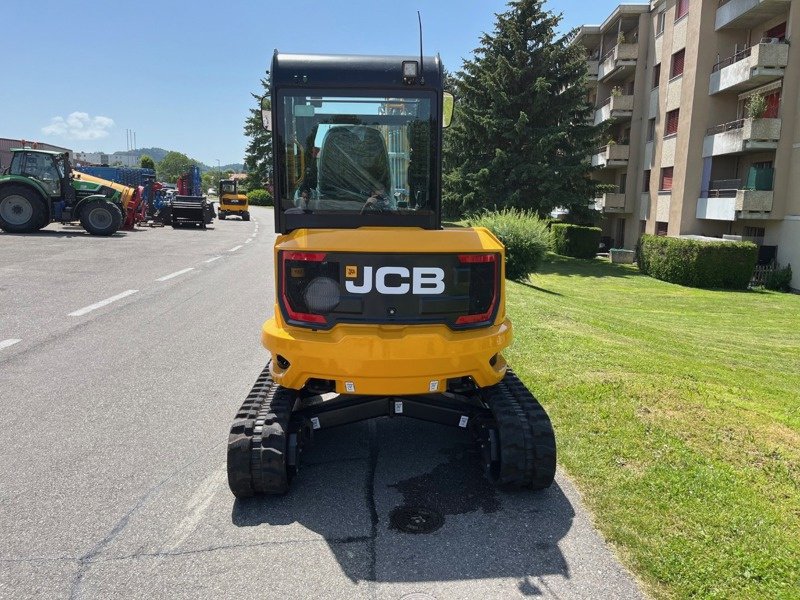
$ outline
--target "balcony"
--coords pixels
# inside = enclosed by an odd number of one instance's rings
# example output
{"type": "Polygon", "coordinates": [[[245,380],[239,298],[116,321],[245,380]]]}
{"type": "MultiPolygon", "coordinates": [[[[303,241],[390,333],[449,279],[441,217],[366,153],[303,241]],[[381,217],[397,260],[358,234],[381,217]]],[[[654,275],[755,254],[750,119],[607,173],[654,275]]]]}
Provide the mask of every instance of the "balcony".
{"type": "Polygon", "coordinates": [[[605,193],[600,197],[595,199],[595,208],[607,213],[626,213],[625,206],[625,193],[605,193]]]}
{"type": "Polygon", "coordinates": [[[704,140],[703,157],[742,154],[748,152],[776,150],[781,136],[781,119],[763,118],[759,119],[747,118],[723,124],[708,130],[704,140]]]}
{"type": "Polygon", "coordinates": [[[716,30],[729,29],[749,29],[757,26],[771,19],[789,12],[791,0],[720,0],[716,15],[716,30]]]}
{"type": "Polygon", "coordinates": [[[612,168],[627,167],[629,159],[630,149],[629,145],[617,144],[610,144],[601,148],[593,155],[591,160],[592,166],[603,168],[612,168]]]}
{"type": "Polygon", "coordinates": [[[634,95],[623,95],[615,96],[611,95],[595,113],[594,124],[598,125],[611,119],[624,120],[631,120],[633,113],[634,95]]]}
{"type": "Polygon", "coordinates": [[[749,90],[783,78],[786,67],[788,63],[789,47],[787,43],[762,43],[745,50],[715,65],[710,77],[709,94],[713,95],[722,92],[735,91],[739,92],[749,90]]]}
{"type": "Polygon", "coordinates": [[[635,71],[638,57],[638,44],[628,43],[621,43],[616,46],[603,57],[600,63],[598,73],[598,80],[602,82],[609,82],[624,79],[631,75],[635,71]]]}
{"type": "MultiPolygon", "coordinates": [[[[696,218],[701,219],[732,221],[739,219],[760,219],[771,218],[771,212],[773,207],[774,191],[770,189],[743,189],[743,183],[741,179],[716,180],[710,183],[710,189],[704,192],[698,200],[696,218]]],[[[761,186],[758,178],[753,179],[757,187],[772,187],[771,182],[773,174],[771,168],[767,174],[770,185],[761,186]]]]}
{"type": "Polygon", "coordinates": [[[589,59],[587,62],[587,81],[590,83],[596,83],[598,79],[599,69],[600,64],[599,60],[595,60],[589,59]]]}

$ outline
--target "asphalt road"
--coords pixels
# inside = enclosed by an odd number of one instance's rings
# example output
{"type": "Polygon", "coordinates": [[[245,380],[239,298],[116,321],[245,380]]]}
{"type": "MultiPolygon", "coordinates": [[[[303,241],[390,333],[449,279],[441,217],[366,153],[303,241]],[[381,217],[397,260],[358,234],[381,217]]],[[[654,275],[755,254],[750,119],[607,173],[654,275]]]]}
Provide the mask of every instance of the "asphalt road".
{"type": "Polygon", "coordinates": [[[81,598],[348,598],[411,599],[547,597],[560,598],[638,598],[642,593],[597,534],[572,484],[563,476],[545,493],[499,493],[482,478],[476,455],[463,432],[412,420],[384,419],[319,433],[288,496],[237,502],[226,487],[225,445],[232,418],[268,358],[259,341],[260,325],[273,309],[272,211],[255,208],[252,222],[218,221],[209,230],[150,229],[95,239],[76,227],[51,226],[36,235],[0,235],[0,598],[81,598]],[[427,506],[444,514],[444,526],[429,534],[411,535],[390,528],[389,514],[399,506],[427,506]]]}

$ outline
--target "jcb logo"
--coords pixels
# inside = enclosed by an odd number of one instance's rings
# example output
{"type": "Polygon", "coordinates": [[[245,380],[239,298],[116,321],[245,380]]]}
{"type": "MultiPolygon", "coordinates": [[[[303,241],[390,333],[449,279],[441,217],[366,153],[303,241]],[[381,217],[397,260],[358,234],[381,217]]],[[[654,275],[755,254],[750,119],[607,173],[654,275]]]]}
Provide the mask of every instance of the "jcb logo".
{"type": "MultiPolygon", "coordinates": [[[[347,292],[354,294],[366,294],[372,291],[374,282],[374,288],[378,293],[386,295],[402,295],[410,293],[417,295],[439,295],[445,292],[444,277],[444,270],[436,267],[416,267],[411,270],[404,267],[389,266],[381,267],[376,270],[367,265],[363,270],[362,282],[358,284],[355,280],[347,279],[345,285],[347,292]],[[396,276],[394,284],[388,284],[386,279],[391,276],[396,276]]],[[[348,277],[350,272],[349,267],[346,273],[348,277]]]]}

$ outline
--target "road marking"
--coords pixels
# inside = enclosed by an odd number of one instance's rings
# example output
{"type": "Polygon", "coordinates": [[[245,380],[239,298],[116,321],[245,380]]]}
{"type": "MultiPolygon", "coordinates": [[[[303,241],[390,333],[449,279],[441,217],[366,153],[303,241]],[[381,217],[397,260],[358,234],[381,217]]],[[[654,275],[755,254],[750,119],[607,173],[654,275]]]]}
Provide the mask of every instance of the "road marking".
{"type": "Polygon", "coordinates": [[[194,270],[191,266],[190,268],[186,268],[167,275],[156,279],[156,281],[163,282],[194,270]]]}
{"type": "Polygon", "coordinates": [[[1,341],[0,342],[0,350],[7,348],[14,345],[15,344],[21,342],[21,339],[9,339],[1,341]]]}
{"type": "Polygon", "coordinates": [[[252,236],[251,238],[248,238],[245,242],[245,244],[251,243],[253,240],[252,236]]]}
{"type": "Polygon", "coordinates": [[[173,531],[163,548],[165,552],[173,551],[180,547],[190,535],[194,532],[221,486],[225,480],[225,470],[216,470],[206,477],[187,504],[186,509],[187,514],[173,531]]]}
{"type": "Polygon", "coordinates": [[[237,251],[243,247],[242,245],[238,245],[228,251],[230,252],[234,252],[237,251]]]}
{"type": "Polygon", "coordinates": [[[71,316],[77,317],[82,316],[88,313],[122,299],[138,292],[138,290],[126,290],[126,291],[75,311],[67,314],[71,316]]]}
{"type": "Polygon", "coordinates": [[[216,256],[204,261],[204,263],[209,263],[213,262],[222,258],[222,256],[216,256]]]}

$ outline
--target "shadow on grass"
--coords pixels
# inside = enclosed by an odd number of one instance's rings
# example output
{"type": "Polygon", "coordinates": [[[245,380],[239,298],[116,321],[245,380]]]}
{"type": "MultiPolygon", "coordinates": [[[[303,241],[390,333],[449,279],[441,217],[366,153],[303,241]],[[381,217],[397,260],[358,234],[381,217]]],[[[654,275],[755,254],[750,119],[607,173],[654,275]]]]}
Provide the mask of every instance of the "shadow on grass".
{"type": "Polygon", "coordinates": [[[643,276],[635,265],[621,265],[613,264],[600,258],[588,259],[579,259],[552,254],[549,254],[538,270],[538,274],[547,275],[576,276],[598,278],[612,277],[617,278],[631,278],[643,276]]]}
{"type": "Polygon", "coordinates": [[[537,286],[527,281],[518,280],[514,282],[537,291],[547,294],[556,296],[563,297],[563,294],[550,290],[545,289],[537,286]]]}

